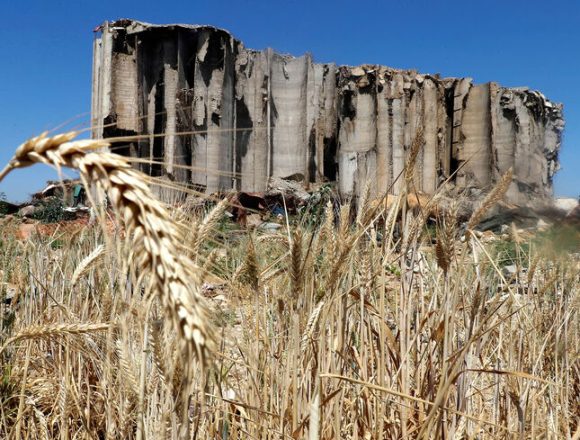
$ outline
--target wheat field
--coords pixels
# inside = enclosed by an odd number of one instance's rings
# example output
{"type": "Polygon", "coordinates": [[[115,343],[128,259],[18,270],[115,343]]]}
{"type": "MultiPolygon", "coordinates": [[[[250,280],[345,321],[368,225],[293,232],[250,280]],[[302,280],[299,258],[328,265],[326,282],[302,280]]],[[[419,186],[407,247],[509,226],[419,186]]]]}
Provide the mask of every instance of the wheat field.
{"type": "MultiPolygon", "coordinates": [[[[366,197],[354,204],[325,197],[305,215],[288,218],[277,232],[240,227],[223,215],[232,202],[229,197],[194,208],[167,206],[156,200],[149,187],[150,179],[133,168],[126,158],[102,151],[103,141],[74,141],[74,134],[35,137],[21,146],[3,174],[37,163],[78,169],[85,186],[91,190],[97,223],[73,232],[56,228],[51,235],[38,234],[24,242],[14,238],[15,221],[3,221],[0,260],[2,291],[0,347],[0,438],[34,439],[580,439],[580,262],[574,251],[553,249],[549,240],[512,230],[499,240],[489,241],[475,230],[484,213],[500,200],[512,177],[508,171],[468,220],[461,222],[454,207],[436,211],[437,196],[420,209],[409,209],[405,193],[385,204],[366,197]],[[502,270],[507,264],[516,265],[514,274],[502,270]]],[[[412,153],[405,179],[408,193],[413,192],[412,153]]]]}

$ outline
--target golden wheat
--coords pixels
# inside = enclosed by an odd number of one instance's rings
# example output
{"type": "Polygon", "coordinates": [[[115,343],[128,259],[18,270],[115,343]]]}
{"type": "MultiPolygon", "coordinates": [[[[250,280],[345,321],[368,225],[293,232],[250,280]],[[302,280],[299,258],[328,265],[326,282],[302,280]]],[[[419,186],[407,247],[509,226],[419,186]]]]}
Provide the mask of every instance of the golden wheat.
{"type": "Polygon", "coordinates": [[[180,246],[182,239],[177,226],[154,196],[146,183],[146,176],[131,167],[127,160],[121,156],[103,151],[95,151],[109,146],[105,140],[83,140],[71,141],[77,136],[76,131],[49,137],[45,133],[29,140],[20,146],[7,166],[0,174],[0,181],[12,170],[38,163],[44,163],[59,168],[68,167],[77,169],[86,188],[96,187],[107,194],[112,205],[122,220],[131,244],[131,255],[142,274],[150,276],[158,296],[166,311],[185,343],[185,361],[194,353],[204,366],[215,337],[208,316],[208,309],[199,289],[200,270],[185,257],[180,246]]]}
{"type": "Polygon", "coordinates": [[[90,324],[85,323],[81,324],[67,324],[45,325],[35,325],[27,327],[8,339],[0,349],[0,355],[4,352],[9,345],[21,340],[30,339],[36,339],[49,338],[57,336],[75,335],[107,330],[109,329],[109,324],[105,323],[100,323],[90,324]]]}
{"type": "MultiPolygon", "coordinates": [[[[0,335],[10,345],[0,356],[6,362],[0,392],[0,438],[575,438],[579,432],[577,398],[580,381],[577,261],[546,260],[536,254],[525,233],[498,243],[478,243],[477,236],[460,247],[457,217],[452,209],[443,213],[435,212],[440,219],[435,249],[426,225],[433,200],[421,200],[401,222],[401,207],[414,193],[404,193],[391,202],[358,207],[357,221],[352,221],[350,205],[342,207],[335,226],[335,209],[330,201],[321,225],[290,216],[286,235],[218,228],[221,206],[201,218],[193,211],[180,217],[179,231],[193,226],[196,236],[168,233],[148,216],[159,216],[152,199],[136,199],[140,183],[116,184],[121,178],[99,186],[107,190],[115,208],[131,204],[126,230],[129,243],[107,249],[107,257],[90,260],[105,235],[85,234],[54,247],[55,237],[34,236],[27,245],[3,237],[1,259],[4,279],[23,290],[19,300],[0,310],[7,328],[0,335]],[[137,275],[151,275],[155,292],[159,289],[158,276],[140,267],[128,277],[125,247],[132,250],[133,260],[147,252],[151,267],[165,257],[154,246],[195,259],[204,267],[190,266],[194,290],[204,274],[210,292],[215,275],[223,279],[213,301],[219,302],[222,340],[207,378],[198,376],[196,392],[186,386],[189,374],[178,344],[182,343],[182,331],[174,332],[173,320],[156,319],[167,311],[167,300],[152,301],[147,284],[136,281],[137,275]],[[495,245],[515,247],[513,258],[521,269],[529,268],[527,287],[522,276],[506,287],[495,245]],[[68,337],[66,322],[102,323],[109,326],[105,337],[68,337]],[[148,250],[134,245],[135,228],[156,235],[148,250]],[[130,199],[114,201],[109,187],[128,190],[130,199]],[[505,289],[517,291],[521,304],[504,299],[505,289]],[[13,344],[8,337],[35,338],[35,343],[13,344]],[[78,282],[89,269],[91,283],[78,282]],[[130,291],[147,286],[145,296],[130,291]],[[295,298],[299,306],[295,312],[288,306],[295,298]]],[[[79,155],[104,155],[104,171],[95,165],[86,181],[111,180],[107,153],[93,153],[88,145],[79,155]]],[[[11,166],[38,161],[23,154],[11,166]]],[[[53,154],[48,162],[67,163],[53,154]]]]}
{"type": "Polygon", "coordinates": [[[88,255],[79,263],[72,275],[71,280],[71,285],[74,286],[78,281],[83,274],[87,272],[94,263],[103,255],[104,251],[104,245],[99,245],[88,255]]]}
{"type": "Polygon", "coordinates": [[[480,223],[487,211],[499,201],[500,201],[508,189],[512,181],[513,175],[513,169],[509,168],[503,176],[499,180],[493,188],[484,199],[481,203],[478,209],[475,210],[471,216],[467,224],[467,230],[471,230],[480,223]]]}

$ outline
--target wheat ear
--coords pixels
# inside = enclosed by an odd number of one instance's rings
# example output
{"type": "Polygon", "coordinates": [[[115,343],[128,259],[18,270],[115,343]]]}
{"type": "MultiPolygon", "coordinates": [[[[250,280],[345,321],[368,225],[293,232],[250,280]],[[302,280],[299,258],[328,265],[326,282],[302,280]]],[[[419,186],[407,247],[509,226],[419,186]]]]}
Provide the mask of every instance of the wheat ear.
{"type": "Polygon", "coordinates": [[[133,168],[124,157],[104,151],[95,151],[108,146],[108,142],[101,140],[83,140],[71,141],[77,136],[76,131],[49,137],[44,133],[22,144],[6,167],[0,174],[0,182],[11,170],[39,163],[44,163],[59,168],[64,166],[77,169],[86,187],[93,185],[107,193],[111,204],[122,220],[131,244],[131,255],[142,275],[148,275],[169,319],[173,322],[184,343],[186,360],[194,353],[204,366],[214,340],[205,300],[201,297],[199,279],[202,272],[186,258],[181,248],[182,238],[176,224],[152,193],[146,182],[146,176],[133,168]]]}
{"type": "Polygon", "coordinates": [[[302,234],[297,228],[292,237],[292,240],[290,244],[290,266],[289,268],[291,284],[291,295],[293,299],[293,304],[295,308],[302,292],[302,266],[303,262],[302,247],[302,234]]]}
{"type": "Polygon", "coordinates": [[[435,248],[436,262],[446,275],[447,274],[452,261],[455,250],[455,240],[456,220],[457,216],[456,206],[454,206],[439,217],[438,221],[437,236],[437,242],[435,248]]]}
{"type": "Polygon", "coordinates": [[[107,330],[109,330],[110,325],[106,323],[97,323],[93,324],[69,324],[47,325],[34,325],[24,328],[15,335],[9,338],[0,349],[0,354],[2,354],[9,345],[20,340],[27,339],[39,339],[52,337],[56,336],[75,335],[107,330]]]}
{"type": "Polygon", "coordinates": [[[413,179],[415,167],[420,150],[423,146],[425,142],[424,138],[423,127],[419,127],[412,142],[408,156],[406,160],[405,175],[405,181],[407,185],[407,191],[410,191],[411,183],[413,179]]]}
{"type": "Polygon", "coordinates": [[[205,240],[207,240],[211,233],[218,225],[230,203],[230,199],[226,198],[218,203],[204,218],[202,222],[196,225],[193,243],[191,249],[192,252],[198,252],[205,240]]]}
{"type": "Polygon", "coordinates": [[[308,344],[311,340],[316,328],[320,314],[324,305],[324,301],[320,301],[319,303],[312,312],[307,322],[305,330],[303,336],[301,340],[300,347],[301,353],[304,353],[308,349],[308,344]]]}
{"type": "Polygon", "coordinates": [[[471,216],[467,224],[467,230],[471,230],[480,223],[485,213],[499,201],[501,200],[511,184],[513,175],[513,169],[509,168],[485,198],[478,209],[471,216]]]}
{"type": "Polygon", "coordinates": [[[104,245],[98,245],[95,249],[80,262],[76,268],[71,278],[71,285],[74,286],[78,281],[83,274],[87,272],[94,262],[100,258],[104,252],[104,245]]]}

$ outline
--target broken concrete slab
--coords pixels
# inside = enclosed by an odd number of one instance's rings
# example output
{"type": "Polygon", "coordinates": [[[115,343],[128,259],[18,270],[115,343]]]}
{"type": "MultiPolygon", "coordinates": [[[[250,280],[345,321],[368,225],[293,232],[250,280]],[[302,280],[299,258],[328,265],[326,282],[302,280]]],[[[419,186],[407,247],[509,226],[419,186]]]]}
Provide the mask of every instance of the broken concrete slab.
{"type": "Polygon", "coordinates": [[[578,199],[574,198],[556,198],[554,201],[555,207],[563,211],[567,214],[569,213],[579,205],[579,203],[578,199]]]}
{"type": "Polygon", "coordinates": [[[35,214],[39,212],[39,207],[37,206],[32,205],[28,205],[23,207],[18,210],[18,215],[24,217],[33,217],[34,215],[35,214]]]}

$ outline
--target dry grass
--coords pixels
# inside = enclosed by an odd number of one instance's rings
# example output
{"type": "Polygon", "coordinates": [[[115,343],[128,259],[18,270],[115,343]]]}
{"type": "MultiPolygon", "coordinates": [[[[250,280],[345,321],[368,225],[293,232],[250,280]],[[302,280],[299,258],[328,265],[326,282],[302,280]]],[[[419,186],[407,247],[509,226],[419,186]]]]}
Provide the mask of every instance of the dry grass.
{"type": "MultiPolygon", "coordinates": [[[[107,192],[126,229],[104,235],[99,228],[87,228],[56,245],[53,239],[40,237],[25,243],[3,238],[1,257],[4,281],[19,286],[19,303],[2,306],[3,380],[0,387],[0,438],[51,438],[348,439],[421,438],[492,439],[503,438],[578,438],[580,381],[579,267],[575,258],[545,258],[521,237],[509,242],[520,272],[506,281],[495,245],[482,243],[475,234],[462,242],[454,213],[446,212],[436,228],[437,246],[432,246],[424,215],[399,214],[405,194],[395,203],[360,207],[354,222],[349,205],[338,208],[328,203],[320,227],[293,221],[285,234],[263,234],[223,224],[224,201],[204,216],[179,212],[173,218],[152,197],[142,179],[121,157],[92,150],[102,144],[60,138],[37,138],[19,150],[13,168],[37,161],[80,168],[83,179],[107,192]],[[204,359],[208,339],[220,339],[205,370],[193,370],[183,360],[183,341],[204,359]],[[207,311],[198,288],[211,274],[211,312],[207,311]]],[[[482,206],[501,197],[497,189],[482,206]]]]}

